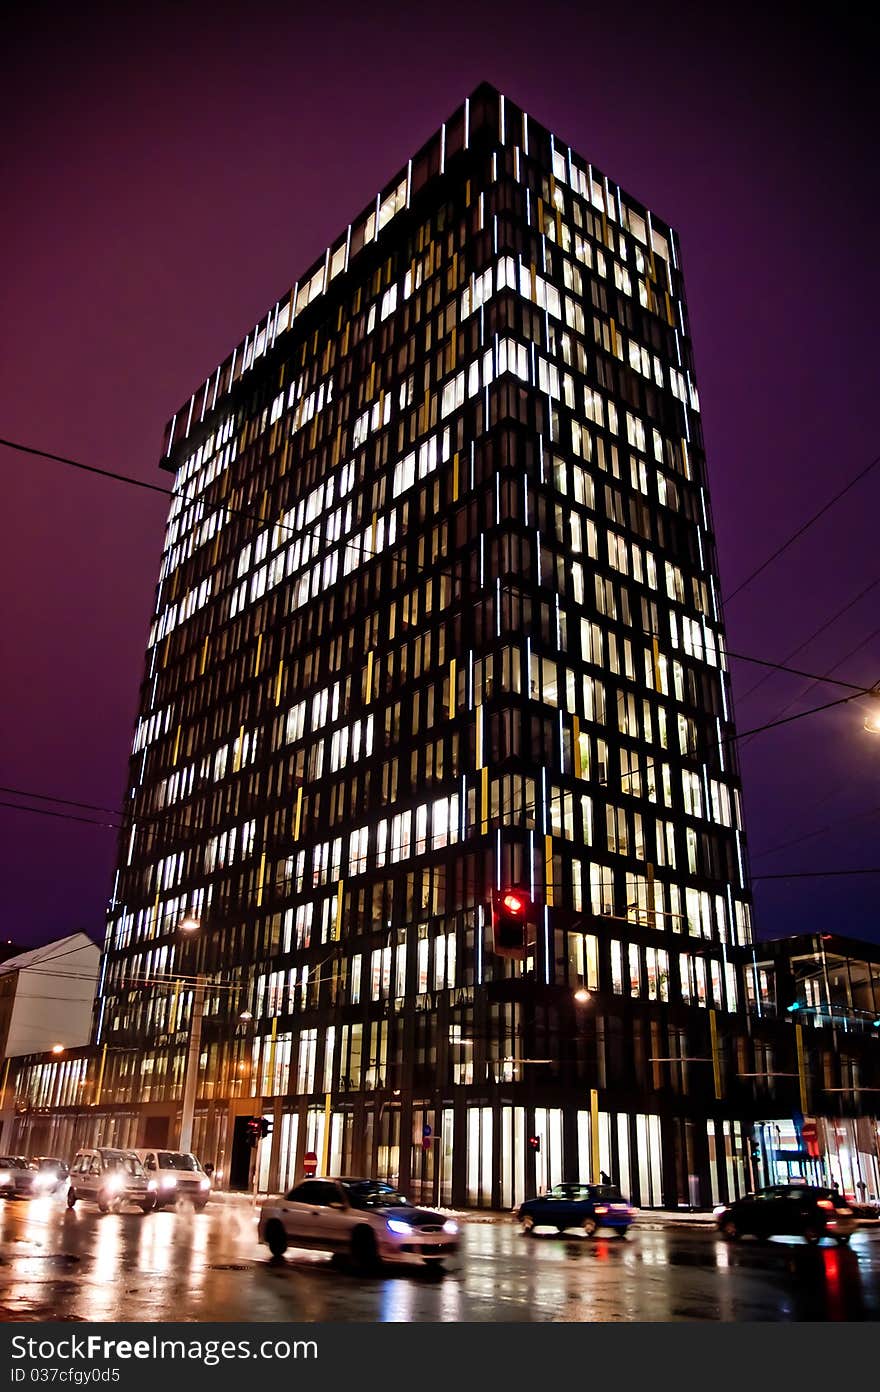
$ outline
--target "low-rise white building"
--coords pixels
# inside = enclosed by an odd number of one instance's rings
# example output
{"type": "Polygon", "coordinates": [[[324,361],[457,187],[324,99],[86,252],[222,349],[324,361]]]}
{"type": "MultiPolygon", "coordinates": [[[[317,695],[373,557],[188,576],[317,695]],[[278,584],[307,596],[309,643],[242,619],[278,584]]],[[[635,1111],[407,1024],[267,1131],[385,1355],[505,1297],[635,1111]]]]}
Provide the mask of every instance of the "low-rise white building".
{"type": "Polygon", "coordinates": [[[58,1044],[67,1050],[89,1043],[101,950],[84,932],[78,932],[0,961],[0,1059],[48,1051],[58,1044]]]}

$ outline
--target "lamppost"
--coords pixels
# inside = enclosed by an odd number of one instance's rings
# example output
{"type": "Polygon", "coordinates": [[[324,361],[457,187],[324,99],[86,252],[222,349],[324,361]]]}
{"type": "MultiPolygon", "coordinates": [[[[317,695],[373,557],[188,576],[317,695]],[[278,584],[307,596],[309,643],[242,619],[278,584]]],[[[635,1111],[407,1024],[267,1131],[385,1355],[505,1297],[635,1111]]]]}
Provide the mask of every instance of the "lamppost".
{"type": "Polygon", "coordinates": [[[53,1154],[60,1148],[56,1144],[58,1130],[60,1130],[60,1122],[59,1111],[61,1103],[63,1073],[62,1068],[62,1058],[66,1051],[64,1045],[59,1042],[52,1046],[51,1052],[57,1061],[57,1073],[53,1101],[51,1105],[52,1129],[52,1140],[51,1145],[53,1154]]]}
{"type": "MultiPolygon", "coordinates": [[[[198,1078],[205,991],[205,976],[198,972],[194,978],[193,995],[182,1104],[178,1149],[185,1153],[191,1151],[194,1113],[198,1087],[198,1078]]],[[[187,915],[179,924],[179,931],[189,937],[198,933],[201,927],[200,920],[193,915],[187,915]]]]}
{"type": "MultiPolygon", "coordinates": [[[[599,1184],[601,1177],[601,1163],[599,1137],[599,1119],[598,1088],[591,1088],[589,1096],[590,1124],[590,1161],[591,1183],[599,1184]]],[[[583,1008],[593,1003],[593,995],[591,991],[582,986],[575,990],[573,994],[573,999],[577,1007],[583,1008]]]]}

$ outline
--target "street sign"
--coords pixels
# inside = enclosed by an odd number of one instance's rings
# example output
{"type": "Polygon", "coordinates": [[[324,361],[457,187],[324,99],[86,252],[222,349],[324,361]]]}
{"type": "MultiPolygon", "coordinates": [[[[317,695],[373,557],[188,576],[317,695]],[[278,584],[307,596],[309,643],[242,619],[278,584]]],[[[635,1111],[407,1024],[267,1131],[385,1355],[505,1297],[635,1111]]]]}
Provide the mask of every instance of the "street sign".
{"type": "Polygon", "coordinates": [[[303,1166],[305,1177],[312,1177],[317,1173],[318,1157],[314,1151],[309,1151],[304,1154],[303,1161],[303,1166]]]}
{"type": "Polygon", "coordinates": [[[815,1157],[819,1157],[819,1139],[817,1122],[813,1120],[804,1120],[801,1128],[803,1144],[810,1156],[815,1157]]]}

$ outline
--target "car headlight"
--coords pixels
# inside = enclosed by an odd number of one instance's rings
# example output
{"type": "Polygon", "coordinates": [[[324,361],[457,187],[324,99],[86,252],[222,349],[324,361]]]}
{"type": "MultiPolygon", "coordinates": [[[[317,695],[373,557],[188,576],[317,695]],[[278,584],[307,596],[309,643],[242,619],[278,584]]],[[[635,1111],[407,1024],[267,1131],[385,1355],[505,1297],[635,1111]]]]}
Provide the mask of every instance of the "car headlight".
{"type": "Polygon", "coordinates": [[[109,1192],[114,1193],[120,1192],[124,1187],[124,1181],[122,1177],[118,1175],[111,1175],[106,1182],[106,1187],[109,1192]]]}
{"type": "Polygon", "coordinates": [[[161,1178],[160,1183],[162,1188],[165,1189],[175,1188],[177,1185],[176,1177],[167,1175],[161,1178]]]}
{"type": "Polygon", "coordinates": [[[413,1231],[411,1224],[403,1220],[395,1219],[386,1219],[387,1228],[393,1233],[400,1235],[410,1235],[413,1231]]]}
{"type": "Polygon", "coordinates": [[[49,1174],[40,1174],[35,1177],[33,1183],[35,1188],[45,1189],[53,1187],[57,1182],[56,1176],[49,1174]]]}
{"type": "Polygon", "coordinates": [[[155,1180],[151,1179],[147,1181],[147,1192],[155,1192],[157,1189],[157,1184],[155,1180]]]}
{"type": "Polygon", "coordinates": [[[12,1174],[8,1171],[0,1171],[0,1185],[5,1186],[12,1183],[12,1174]]]}
{"type": "Polygon", "coordinates": [[[727,1205],[718,1205],[713,1208],[713,1216],[718,1217],[727,1212],[727,1205]]]}
{"type": "Polygon", "coordinates": [[[455,1220],[449,1219],[443,1223],[443,1231],[448,1234],[452,1235],[457,1234],[459,1230],[459,1226],[455,1220]]]}
{"type": "Polygon", "coordinates": [[[199,1180],[199,1186],[202,1191],[209,1191],[211,1188],[211,1181],[206,1177],[199,1180]]]}

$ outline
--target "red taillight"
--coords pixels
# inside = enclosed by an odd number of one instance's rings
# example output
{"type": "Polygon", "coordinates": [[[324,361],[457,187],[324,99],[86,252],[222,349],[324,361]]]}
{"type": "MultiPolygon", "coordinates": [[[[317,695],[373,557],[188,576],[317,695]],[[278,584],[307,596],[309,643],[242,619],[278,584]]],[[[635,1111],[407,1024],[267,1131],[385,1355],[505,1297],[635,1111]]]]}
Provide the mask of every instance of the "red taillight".
{"type": "Polygon", "coordinates": [[[833,1211],[835,1206],[832,1200],[823,1198],[817,1201],[817,1207],[827,1210],[833,1211]]]}
{"type": "Polygon", "coordinates": [[[595,1205],[594,1210],[595,1214],[604,1214],[608,1212],[608,1205],[595,1205]]]}
{"type": "Polygon", "coordinates": [[[502,903],[505,910],[512,914],[519,914],[523,912],[525,905],[524,900],[518,895],[512,893],[508,893],[503,896],[502,903]]]}

